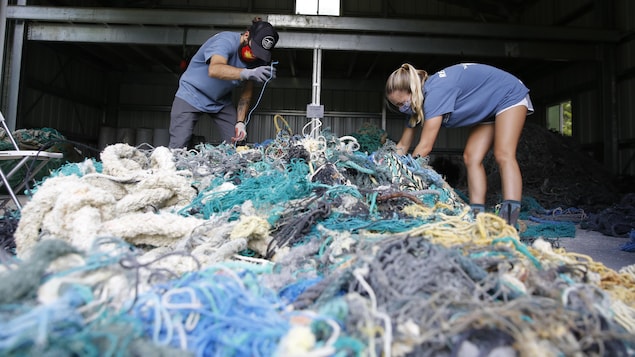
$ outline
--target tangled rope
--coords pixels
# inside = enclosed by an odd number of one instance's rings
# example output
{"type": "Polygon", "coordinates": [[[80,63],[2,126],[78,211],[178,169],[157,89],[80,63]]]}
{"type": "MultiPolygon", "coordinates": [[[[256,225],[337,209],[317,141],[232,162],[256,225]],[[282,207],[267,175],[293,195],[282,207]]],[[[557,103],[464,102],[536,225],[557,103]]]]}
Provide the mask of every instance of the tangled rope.
{"type": "Polygon", "coordinates": [[[179,353],[195,355],[424,356],[501,353],[511,355],[596,355],[629,356],[635,346],[635,276],[627,270],[616,272],[586,256],[566,252],[539,238],[525,245],[515,228],[488,211],[475,217],[463,200],[424,160],[395,154],[394,143],[388,141],[371,154],[360,152],[359,142],[348,136],[338,138],[327,132],[305,132],[302,136],[282,135],[269,143],[246,148],[200,145],[194,150],[142,149],[128,146],[109,146],[102,155],[103,167],[88,161],[44,180],[25,207],[16,232],[17,257],[3,261],[0,278],[7,282],[0,290],[1,337],[0,354],[161,355],[179,353]]]}

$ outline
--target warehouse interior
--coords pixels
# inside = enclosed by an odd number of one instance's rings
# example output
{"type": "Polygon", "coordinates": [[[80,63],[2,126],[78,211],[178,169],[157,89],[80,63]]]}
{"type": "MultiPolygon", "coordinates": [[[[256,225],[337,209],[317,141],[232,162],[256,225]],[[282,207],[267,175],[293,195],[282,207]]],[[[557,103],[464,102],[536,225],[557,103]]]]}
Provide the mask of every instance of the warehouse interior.
{"type": "MultiPolygon", "coordinates": [[[[45,1],[4,6],[5,37],[2,96],[4,113],[10,123],[19,127],[54,127],[68,137],[97,147],[101,128],[167,128],[170,108],[182,65],[203,41],[216,32],[224,30],[244,31],[254,16],[265,17],[281,30],[281,39],[274,54],[278,64],[278,76],[264,96],[256,114],[264,116],[250,136],[251,142],[259,142],[275,134],[270,119],[275,112],[300,125],[306,117],[306,105],[312,101],[312,79],[315,49],[321,49],[321,102],[335,131],[343,135],[353,131],[366,119],[384,127],[393,139],[400,134],[400,121],[395,122],[392,113],[384,113],[382,89],[386,76],[402,63],[409,62],[432,73],[446,66],[461,62],[483,62],[497,66],[518,76],[530,88],[533,101],[541,108],[530,120],[546,126],[546,108],[571,100],[574,120],[572,135],[594,158],[600,160],[612,173],[635,173],[631,98],[633,85],[631,5],[624,1],[610,2],[593,1],[552,4],[545,1],[435,1],[424,4],[413,2],[361,1],[342,4],[339,16],[295,16],[295,2],[288,0],[271,2],[192,2],[180,7],[179,2],[139,1],[102,8],[100,2],[45,1]]],[[[445,134],[438,144],[439,149],[461,149],[465,134],[459,131],[445,134]]],[[[211,142],[218,142],[211,128],[200,126],[199,134],[211,142]]]]}
{"type": "MultiPolygon", "coordinates": [[[[635,352],[635,154],[635,6],[630,0],[401,0],[129,0],[0,0],[0,111],[16,137],[44,134],[64,156],[63,162],[26,184],[17,200],[5,195],[2,252],[0,275],[7,283],[1,288],[3,354],[61,353],[65,355],[400,356],[530,356],[537,355],[628,356],[635,352]],[[522,224],[514,228],[501,222],[495,214],[471,215],[465,194],[467,185],[462,155],[469,128],[442,129],[428,159],[397,158],[390,152],[405,126],[404,116],[385,102],[385,79],[404,62],[433,73],[456,63],[486,63],[512,73],[528,87],[535,112],[528,116],[517,154],[523,177],[522,224]],[[201,44],[220,31],[244,32],[256,16],[275,26],[281,38],[272,52],[277,72],[276,79],[256,85],[244,147],[226,146],[212,121],[198,121],[190,150],[167,150],[170,111],[181,75],[201,44]],[[311,148],[309,129],[317,125],[337,142],[330,157],[300,156],[308,165],[297,164],[283,130],[311,148]],[[353,153],[345,140],[371,138],[379,141],[353,153]],[[585,229],[594,233],[592,242],[579,239],[585,229]],[[69,323],[52,311],[66,311],[69,323]],[[590,255],[588,245],[603,255],[590,255]]],[[[488,204],[495,213],[502,185],[492,156],[488,154],[488,204]]]]}

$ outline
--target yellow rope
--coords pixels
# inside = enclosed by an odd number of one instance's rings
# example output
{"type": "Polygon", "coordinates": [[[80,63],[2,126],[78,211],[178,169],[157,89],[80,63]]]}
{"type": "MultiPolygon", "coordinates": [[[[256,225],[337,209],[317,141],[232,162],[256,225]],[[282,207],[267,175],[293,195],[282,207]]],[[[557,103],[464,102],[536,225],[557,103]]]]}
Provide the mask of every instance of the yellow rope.
{"type": "MultiPolygon", "coordinates": [[[[404,207],[403,212],[413,217],[426,220],[431,219],[438,215],[441,219],[435,222],[429,223],[405,232],[409,236],[424,236],[436,244],[447,246],[463,245],[469,243],[484,246],[491,245],[494,240],[498,238],[511,237],[519,241],[518,232],[501,218],[491,213],[479,213],[473,222],[465,218],[470,210],[466,208],[459,216],[449,216],[441,213],[443,209],[452,208],[445,204],[439,202],[430,208],[419,204],[414,204],[404,207]]],[[[599,287],[607,292],[613,301],[611,308],[617,322],[630,332],[635,331],[635,277],[629,271],[617,272],[583,254],[568,252],[561,248],[551,250],[537,245],[535,247],[527,246],[528,250],[544,267],[549,266],[553,267],[565,264],[582,264],[588,267],[589,271],[597,274],[596,280],[599,287]]],[[[508,241],[499,244],[512,244],[508,241]]]]}
{"type": "Polygon", "coordinates": [[[469,211],[467,208],[458,216],[451,216],[440,212],[444,209],[452,209],[453,207],[443,203],[437,202],[434,207],[426,207],[422,205],[411,205],[404,208],[404,213],[417,218],[425,219],[430,218],[434,215],[438,215],[442,220],[417,227],[405,233],[412,236],[424,236],[429,238],[432,242],[446,246],[453,246],[458,244],[473,243],[484,245],[490,245],[495,238],[510,237],[519,239],[518,234],[514,228],[506,223],[502,218],[490,213],[482,213],[477,216],[475,222],[470,222],[466,217],[469,211]]]}
{"type": "Polygon", "coordinates": [[[273,120],[274,118],[274,124],[276,129],[276,133],[280,133],[282,130],[286,129],[289,133],[289,135],[293,135],[292,130],[289,125],[287,121],[279,114],[275,114],[273,120]],[[278,121],[282,121],[284,124],[284,128],[281,128],[278,122],[278,121]]]}

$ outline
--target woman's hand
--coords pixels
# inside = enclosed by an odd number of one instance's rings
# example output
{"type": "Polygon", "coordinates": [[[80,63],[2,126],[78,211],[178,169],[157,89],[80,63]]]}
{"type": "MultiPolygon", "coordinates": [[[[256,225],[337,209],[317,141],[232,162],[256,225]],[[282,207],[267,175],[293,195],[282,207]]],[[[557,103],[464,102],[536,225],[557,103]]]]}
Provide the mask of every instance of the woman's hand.
{"type": "Polygon", "coordinates": [[[413,128],[405,127],[402,135],[399,141],[396,145],[396,153],[400,155],[407,155],[414,137],[415,132],[413,128]]]}
{"type": "Polygon", "coordinates": [[[416,158],[419,157],[424,157],[428,155],[429,155],[430,151],[429,146],[425,144],[420,142],[415,148],[412,153],[412,157],[416,158]]]}

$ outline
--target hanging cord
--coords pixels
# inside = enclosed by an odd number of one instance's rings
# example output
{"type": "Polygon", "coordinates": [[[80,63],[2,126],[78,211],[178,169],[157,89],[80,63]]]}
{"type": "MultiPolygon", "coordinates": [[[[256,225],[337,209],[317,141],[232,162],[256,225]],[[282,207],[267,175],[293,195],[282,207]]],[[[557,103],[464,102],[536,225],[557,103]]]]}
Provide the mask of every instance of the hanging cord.
{"type": "Polygon", "coordinates": [[[245,125],[248,125],[251,119],[251,116],[253,112],[258,106],[261,100],[265,90],[266,86],[268,83],[273,77],[274,70],[273,66],[278,64],[278,61],[272,61],[270,65],[271,69],[271,73],[268,79],[264,82],[259,96],[256,102],[252,108],[249,112],[246,120],[245,121],[245,125]]]}

